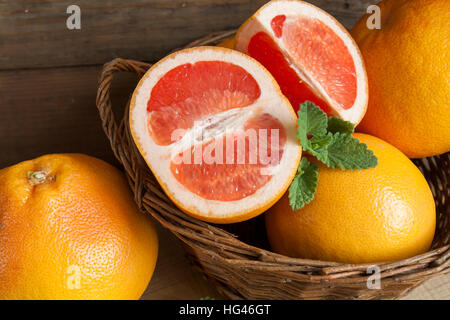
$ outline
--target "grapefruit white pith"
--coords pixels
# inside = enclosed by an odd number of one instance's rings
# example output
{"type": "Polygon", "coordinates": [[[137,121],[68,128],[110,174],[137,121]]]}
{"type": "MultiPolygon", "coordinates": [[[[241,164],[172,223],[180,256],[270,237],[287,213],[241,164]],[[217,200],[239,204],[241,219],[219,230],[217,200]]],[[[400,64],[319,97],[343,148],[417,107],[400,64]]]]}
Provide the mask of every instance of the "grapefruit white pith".
{"type": "Polygon", "coordinates": [[[266,69],[251,57],[230,49],[214,47],[198,47],[179,51],[168,56],[151,67],[143,77],[134,91],[130,106],[130,121],[131,133],[138,148],[163,189],[178,207],[187,213],[202,220],[219,223],[228,223],[242,221],[260,214],[276,202],[288,188],[297,169],[302,153],[296,137],[296,115],[289,102],[282,94],[277,83],[266,69]]]}
{"type": "Polygon", "coordinates": [[[306,2],[294,0],[275,0],[266,4],[241,26],[236,36],[235,48],[253,57],[264,65],[272,74],[278,82],[284,95],[289,99],[294,109],[298,109],[300,104],[307,100],[314,102],[330,115],[338,116],[357,125],[364,115],[367,107],[368,95],[367,77],[363,61],[357,45],[342,25],[332,16],[320,9],[306,2]]]}

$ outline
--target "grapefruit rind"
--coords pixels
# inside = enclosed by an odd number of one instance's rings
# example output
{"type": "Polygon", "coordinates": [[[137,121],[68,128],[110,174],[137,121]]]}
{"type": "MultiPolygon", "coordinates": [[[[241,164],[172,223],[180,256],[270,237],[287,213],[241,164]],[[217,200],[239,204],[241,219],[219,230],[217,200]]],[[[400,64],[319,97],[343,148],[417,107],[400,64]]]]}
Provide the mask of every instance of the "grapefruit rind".
{"type": "Polygon", "coordinates": [[[140,80],[133,94],[130,104],[130,125],[131,133],[137,147],[157,180],[165,192],[176,205],[185,212],[204,221],[220,223],[232,223],[246,220],[259,214],[271,207],[286,191],[295,175],[301,156],[301,150],[296,135],[296,115],[289,102],[282,94],[278,85],[275,80],[265,68],[255,60],[244,54],[231,49],[215,47],[196,47],[182,50],[171,54],[151,67],[140,80]],[[222,201],[205,199],[191,192],[174,177],[170,169],[171,159],[174,153],[173,146],[158,145],[149,135],[147,124],[148,119],[147,106],[153,87],[166,73],[180,65],[188,63],[194,64],[199,61],[224,61],[234,64],[243,68],[257,81],[261,91],[259,98],[251,106],[244,108],[248,111],[260,109],[278,119],[284,126],[286,133],[286,141],[282,158],[277,166],[273,168],[273,176],[266,184],[251,195],[239,200],[231,201],[222,201]]]}
{"type": "Polygon", "coordinates": [[[335,115],[356,125],[361,121],[366,111],[368,102],[368,85],[367,76],[363,60],[358,47],[354,40],[341,24],[333,17],[319,8],[311,4],[302,1],[292,0],[273,0],[262,7],[240,27],[236,35],[235,49],[247,54],[248,45],[252,37],[259,32],[263,32],[269,35],[276,43],[291,67],[319,98],[327,102],[329,106],[333,109],[335,115]],[[303,16],[314,19],[317,19],[333,30],[346,46],[354,62],[356,72],[357,92],[355,100],[352,106],[346,109],[340,108],[338,104],[331,99],[319,83],[304,70],[298,67],[295,61],[291,56],[280,38],[276,35],[274,30],[271,25],[272,19],[280,15],[286,15],[289,19],[290,17],[303,16]]]}

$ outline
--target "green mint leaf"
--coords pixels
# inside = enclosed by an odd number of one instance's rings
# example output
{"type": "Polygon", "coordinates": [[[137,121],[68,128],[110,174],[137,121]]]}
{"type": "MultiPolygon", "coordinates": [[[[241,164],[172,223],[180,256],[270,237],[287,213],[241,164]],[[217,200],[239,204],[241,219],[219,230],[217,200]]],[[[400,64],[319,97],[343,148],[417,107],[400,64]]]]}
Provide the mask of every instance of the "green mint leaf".
{"type": "Polygon", "coordinates": [[[332,117],[328,118],[328,132],[335,133],[341,133],[352,134],[354,131],[354,126],[351,122],[347,121],[344,120],[337,117],[332,117]]]}
{"type": "Polygon", "coordinates": [[[330,134],[328,134],[321,136],[316,136],[312,137],[309,141],[309,143],[313,150],[320,152],[322,150],[326,150],[328,146],[332,143],[333,137],[333,135],[329,133],[330,134]]]}
{"type": "Polygon", "coordinates": [[[310,148],[306,151],[310,154],[314,156],[320,161],[324,163],[327,161],[328,157],[328,146],[332,143],[333,139],[333,135],[329,133],[327,135],[321,136],[315,136],[311,138],[308,142],[310,148]]]}
{"type": "Polygon", "coordinates": [[[316,106],[312,102],[306,101],[305,103],[301,104],[298,113],[298,119],[297,121],[298,125],[297,136],[300,140],[301,146],[307,150],[312,149],[308,141],[308,136],[322,136],[326,135],[327,131],[327,116],[321,109],[316,106]]]}
{"type": "Polygon", "coordinates": [[[355,169],[361,169],[374,168],[377,164],[377,158],[372,151],[367,149],[367,145],[363,143],[349,134],[337,133],[333,135],[333,139],[327,148],[327,159],[325,162],[326,165],[335,169],[338,167],[343,170],[348,169],[354,170],[355,169]]]}
{"type": "Polygon", "coordinates": [[[313,200],[314,196],[316,192],[318,179],[318,167],[315,163],[309,162],[307,158],[303,157],[300,163],[297,174],[289,188],[289,199],[290,205],[293,210],[297,210],[300,209],[313,200]]]}

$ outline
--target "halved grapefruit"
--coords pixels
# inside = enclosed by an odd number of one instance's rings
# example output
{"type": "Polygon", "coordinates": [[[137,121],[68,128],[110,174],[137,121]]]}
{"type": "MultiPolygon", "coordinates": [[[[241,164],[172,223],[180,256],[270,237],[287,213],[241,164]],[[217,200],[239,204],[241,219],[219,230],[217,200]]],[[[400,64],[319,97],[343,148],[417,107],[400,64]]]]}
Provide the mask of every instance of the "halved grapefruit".
{"type": "Polygon", "coordinates": [[[275,0],[266,4],[241,26],[236,35],[235,49],[250,55],[264,65],[272,74],[280,86],[283,93],[290,101],[296,111],[302,103],[308,100],[313,102],[330,115],[338,116],[355,124],[359,123],[366,111],[368,100],[368,82],[363,60],[357,46],[352,38],[342,25],[331,16],[322,10],[306,2],[294,0],[275,0]]]}
{"type": "Polygon", "coordinates": [[[264,67],[251,57],[230,49],[214,47],[198,47],[179,51],[168,56],[151,67],[140,81],[133,94],[130,106],[130,127],[136,145],[165,192],[179,208],[191,215],[205,221],[220,223],[230,223],[246,220],[263,212],[277,201],[289,186],[296,172],[301,156],[301,150],[296,137],[296,115],[289,102],[283,95],[276,81],[264,67]]]}

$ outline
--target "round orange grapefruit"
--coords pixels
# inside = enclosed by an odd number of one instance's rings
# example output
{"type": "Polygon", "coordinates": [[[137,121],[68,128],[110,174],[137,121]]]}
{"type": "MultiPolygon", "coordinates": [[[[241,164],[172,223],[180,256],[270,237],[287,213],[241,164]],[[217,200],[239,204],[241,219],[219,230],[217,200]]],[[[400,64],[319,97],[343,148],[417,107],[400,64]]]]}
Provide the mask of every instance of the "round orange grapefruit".
{"type": "Polygon", "coordinates": [[[274,251],[287,256],[347,263],[367,263],[399,260],[426,252],[430,247],[434,234],[436,221],[434,199],[427,182],[419,170],[406,156],[393,146],[375,137],[356,133],[355,137],[368,146],[378,158],[378,167],[365,170],[333,170],[320,164],[318,186],[315,198],[303,208],[296,211],[291,210],[287,194],[269,210],[266,216],[267,235],[274,251]]]}
{"type": "Polygon", "coordinates": [[[130,106],[130,127],[135,143],[163,189],[176,205],[187,213],[202,220],[219,223],[230,223],[246,220],[263,212],[279,199],[291,183],[300,161],[301,151],[296,135],[296,115],[289,102],[282,94],[278,85],[268,71],[254,59],[235,50],[216,47],[197,47],[179,51],[168,56],[151,67],[143,77],[134,91],[130,106]]]}
{"type": "Polygon", "coordinates": [[[157,235],[153,224],[136,206],[126,180],[119,170],[101,160],[81,154],[55,154],[44,156],[0,170],[0,299],[136,299],[141,296],[152,276],[157,257],[158,247],[157,235]]]}
{"type": "MultiPolygon", "coordinates": [[[[368,97],[367,78],[363,61],[358,48],[352,38],[342,25],[330,15],[314,5],[302,1],[284,0],[273,0],[264,5],[249,19],[238,30],[235,41],[235,49],[250,55],[263,64],[272,74],[278,82],[284,94],[289,100],[296,111],[304,101],[312,101],[330,115],[338,116],[355,124],[360,122],[366,111],[368,97]]],[[[223,45],[233,44],[231,40],[223,45]]]]}
{"type": "Polygon", "coordinates": [[[357,130],[379,137],[394,145],[410,158],[418,158],[432,156],[450,151],[450,91],[449,80],[450,70],[449,47],[448,42],[450,38],[450,1],[446,0],[384,0],[378,4],[381,10],[381,29],[368,29],[366,25],[368,15],[364,16],[355,26],[351,32],[359,46],[364,57],[368,74],[370,95],[367,113],[357,130]]]}

